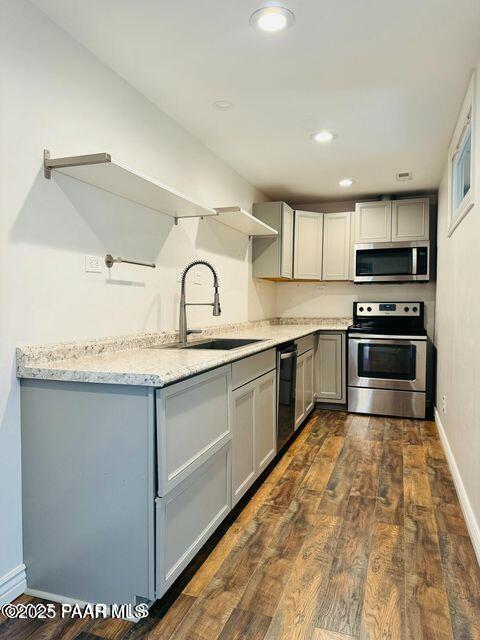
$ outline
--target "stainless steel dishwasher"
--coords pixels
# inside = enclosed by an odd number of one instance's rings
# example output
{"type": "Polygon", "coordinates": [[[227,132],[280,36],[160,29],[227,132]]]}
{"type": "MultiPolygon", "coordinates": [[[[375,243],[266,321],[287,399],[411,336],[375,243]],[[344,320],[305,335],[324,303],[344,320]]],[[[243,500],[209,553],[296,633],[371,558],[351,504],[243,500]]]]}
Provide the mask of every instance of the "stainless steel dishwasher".
{"type": "Polygon", "coordinates": [[[277,451],[283,448],[293,435],[295,430],[295,398],[296,376],[297,348],[296,344],[292,342],[282,345],[277,348],[277,451]]]}

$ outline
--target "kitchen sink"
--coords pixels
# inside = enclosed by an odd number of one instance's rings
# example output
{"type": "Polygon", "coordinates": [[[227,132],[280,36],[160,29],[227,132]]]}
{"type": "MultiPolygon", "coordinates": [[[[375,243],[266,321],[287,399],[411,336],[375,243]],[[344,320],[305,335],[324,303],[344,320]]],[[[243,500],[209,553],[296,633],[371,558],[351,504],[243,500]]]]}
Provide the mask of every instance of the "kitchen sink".
{"type": "Polygon", "coordinates": [[[155,348],[198,349],[199,350],[230,350],[239,348],[262,341],[261,339],[240,339],[219,338],[215,339],[193,342],[186,345],[178,343],[165,345],[161,345],[155,348]]]}
{"type": "Polygon", "coordinates": [[[238,348],[261,341],[256,339],[214,339],[195,343],[188,344],[183,348],[194,349],[223,350],[229,350],[238,348]]]}

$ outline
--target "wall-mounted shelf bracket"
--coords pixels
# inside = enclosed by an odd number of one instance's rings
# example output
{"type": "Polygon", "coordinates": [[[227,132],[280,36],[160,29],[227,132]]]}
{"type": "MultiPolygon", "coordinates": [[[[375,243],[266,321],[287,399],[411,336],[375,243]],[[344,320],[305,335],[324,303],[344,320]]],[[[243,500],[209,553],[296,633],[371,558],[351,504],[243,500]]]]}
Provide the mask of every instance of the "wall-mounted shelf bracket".
{"type": "Polygon", "coordinates": [[[44,162],[44,177],[51,180],[51,173],[52,169],[60,169],[70,167],[75,167],[95,164],[99,164],[111,162],[111,156],[107,153],[101,153],[78,156],[73,156],[51,159],[50,153],[48,149],[45,149],[43,154],[44,162]]]}

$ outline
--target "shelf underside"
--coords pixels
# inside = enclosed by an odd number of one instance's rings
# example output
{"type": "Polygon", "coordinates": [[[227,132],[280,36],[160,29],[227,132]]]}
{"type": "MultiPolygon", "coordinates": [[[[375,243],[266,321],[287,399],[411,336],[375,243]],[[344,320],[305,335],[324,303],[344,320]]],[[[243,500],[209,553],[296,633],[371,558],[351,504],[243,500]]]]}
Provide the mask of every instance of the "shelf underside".
{"type": "Polygon", "coordinates": [[[268,225],[264,223],[249,213],[237,207],[230,207],[228,208],[217,208],[218,216],[215,220],[227,226],[237,230],[247,235],[259,237],[266,237],[278,235],[277,231],[268,225]]]}
{"type": "Polygon", "coordinates": [[[145,206],[174,218],[191,217],[216,216],[216,211],[203,206],[185,196],[149,177],[143,175],[114,160],[108,162],[56,168],[55,170],[76,179],[145,206]]]}
{"type": "Polygon", "coordinates": [[[218,222],[249,236],[276,236],[277,231],[238,207],[209,208],[159,182],[132,169],[121,162],[112,159],[108,153],[57,158],[50,158],[47,150],[44,156],[45,177],[50,177],[52,171],[57,171],[70,177],[142,205],[173,218],[211,217],[218,222]]]}

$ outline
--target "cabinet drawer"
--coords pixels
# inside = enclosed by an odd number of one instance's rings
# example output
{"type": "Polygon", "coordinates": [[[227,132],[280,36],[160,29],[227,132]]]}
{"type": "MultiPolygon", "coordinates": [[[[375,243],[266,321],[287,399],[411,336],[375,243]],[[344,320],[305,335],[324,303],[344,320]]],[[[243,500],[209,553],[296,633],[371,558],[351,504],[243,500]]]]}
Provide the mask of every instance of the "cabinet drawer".
{"type": "Polygon", "coordinates": [[[297,355],[300,355],[310,349],[313,349],[314,345],[314,334],[309,335],[305,336],[296,340],[297,350],[297,355]]]}
{"type": "Polygon", "coordinates": [[[163,496],[191,473],[231,438],[230,431],[229,401],[230,387],[230,366],[224,366],[157,391],[157,445],[158,467],[158,495],[163,496]]]}
{"type": "Polygon", "coordinates": [[[274,348],[261,352],[238,361],[232,364],[232,388],[235,389],[268,372],[276,368],[276,351],[274,348]]]}
{"type": "Polygon", "coordinates": [[[230,455],[230,443],[228,443],[184,481],[165,497],[156,499],[156,597],[160,598],[229,512],[231,508],[230,455]]]}

